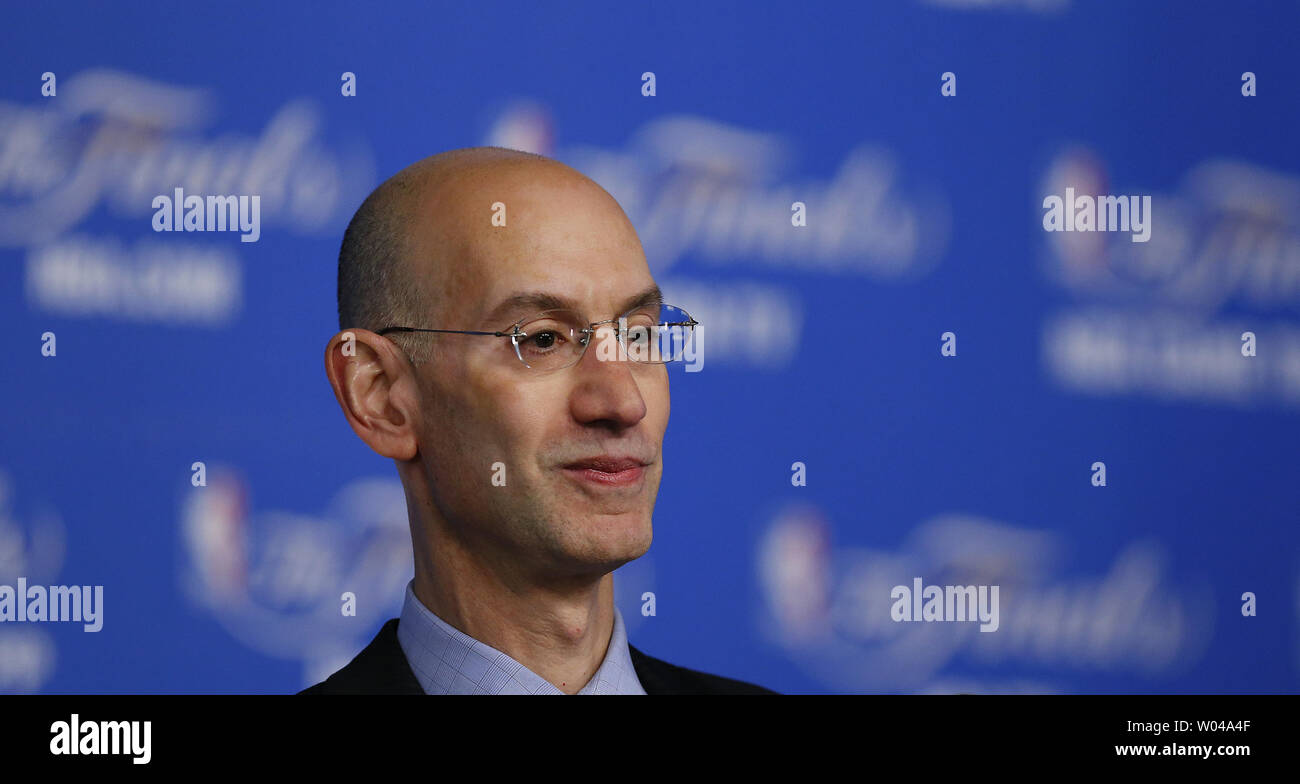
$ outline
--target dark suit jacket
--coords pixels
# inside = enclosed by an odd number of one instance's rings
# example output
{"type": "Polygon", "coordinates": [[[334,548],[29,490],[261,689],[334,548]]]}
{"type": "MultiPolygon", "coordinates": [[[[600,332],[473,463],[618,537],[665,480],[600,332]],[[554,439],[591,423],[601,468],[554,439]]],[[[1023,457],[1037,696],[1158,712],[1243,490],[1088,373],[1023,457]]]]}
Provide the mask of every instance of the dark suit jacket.
{"type": "MultiPolygon", "coordinates": [[[[398,641],[396,632],[399,620],[395,618],[387,621],[371,643],[347,665],[322,682],[303,690],[300,694],[424,694],[423,690],[410,668],[398,641]]],[[[649,656],[629,644],[630,656],[639,681],[648,694],[774,694],[778,693],[753,684],[679,667],[649,656]]]]}

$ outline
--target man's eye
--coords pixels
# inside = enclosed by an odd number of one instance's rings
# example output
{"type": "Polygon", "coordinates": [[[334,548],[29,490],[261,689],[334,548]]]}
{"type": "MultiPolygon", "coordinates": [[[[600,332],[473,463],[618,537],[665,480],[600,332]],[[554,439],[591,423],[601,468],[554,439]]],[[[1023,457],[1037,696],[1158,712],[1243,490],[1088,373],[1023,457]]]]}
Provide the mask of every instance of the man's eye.
{"type": "Polygon", "coordinates": [[[531,348],[546,350],[554,347],[559,338],[559,333],[551,331],[543,331],[529,337],[523,342],[531,348]]]}

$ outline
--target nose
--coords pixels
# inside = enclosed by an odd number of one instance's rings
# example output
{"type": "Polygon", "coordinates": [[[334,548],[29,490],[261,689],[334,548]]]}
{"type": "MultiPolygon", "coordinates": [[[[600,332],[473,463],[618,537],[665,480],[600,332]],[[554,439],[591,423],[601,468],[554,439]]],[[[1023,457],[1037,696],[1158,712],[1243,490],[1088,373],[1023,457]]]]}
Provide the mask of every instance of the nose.
{"type": "Polygon", "coordinates": [[[604,425],[618,431],[634,426],[647,415],[647,407],[637,380],[637,370],[653,370],[652,366],[639,366],[625,358],[610,359],[607,352],[599,352],[596,345],[589,345],[579,362],[572,368],[574,384],[570,397],[571,414],[582,424],[604,425]]]}

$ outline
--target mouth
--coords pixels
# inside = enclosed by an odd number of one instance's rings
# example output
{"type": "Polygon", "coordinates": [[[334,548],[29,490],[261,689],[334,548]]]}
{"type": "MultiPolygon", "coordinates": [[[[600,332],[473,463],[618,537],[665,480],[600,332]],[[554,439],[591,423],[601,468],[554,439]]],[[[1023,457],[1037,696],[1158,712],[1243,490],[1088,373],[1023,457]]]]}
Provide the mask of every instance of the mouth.
{"type": "Polygon", "coordinates": [[[585,459],[563,466],[563,472],[585,484],[610,487],[623,487],[635,485],[642,480],[647,462],[634,458],[603,455],[598,457],[585,459]]]}

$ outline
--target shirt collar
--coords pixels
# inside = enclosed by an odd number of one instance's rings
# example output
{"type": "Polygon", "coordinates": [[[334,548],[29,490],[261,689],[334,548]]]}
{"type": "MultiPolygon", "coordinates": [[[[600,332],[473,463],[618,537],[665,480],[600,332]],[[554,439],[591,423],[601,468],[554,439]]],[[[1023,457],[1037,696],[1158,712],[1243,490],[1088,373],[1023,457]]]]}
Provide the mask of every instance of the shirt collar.
{"type": "MultiPolygon", "coordinates": [[[[426,694],[565,694],[561,690],[506,654],[459,631],[430,611],[413,593],[413,580],[408,582],[397,631],[398,640],[412,671],[426,694]]],[[[607,650],[601,666],[578,694],[647,694],[638,679],[631,658],[623,619],[615,605],[613,629],[607,650]]]]}

